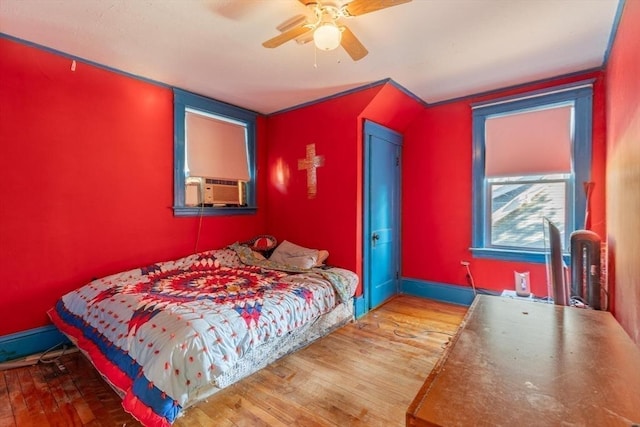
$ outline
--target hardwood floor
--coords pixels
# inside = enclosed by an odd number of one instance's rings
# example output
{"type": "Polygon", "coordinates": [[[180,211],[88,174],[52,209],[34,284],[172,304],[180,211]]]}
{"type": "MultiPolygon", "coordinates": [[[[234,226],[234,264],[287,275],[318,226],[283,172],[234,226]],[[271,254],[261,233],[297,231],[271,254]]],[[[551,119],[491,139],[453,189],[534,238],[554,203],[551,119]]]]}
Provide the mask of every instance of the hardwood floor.
{"type": "MultiPolygon", "coordinates": [[[[297,352],[284,358],[189,409],[173,424],[178,427],[211,426],[404,426],[406,409],[417,392],[463,318],[467,308],[408,296],[398,296],[374,311],[297,352]]],[[[62,370],[54,363],[0,371],[0,426],[131,426],[140,424],[121,409],[118,397],[79,352],[60,358],[62,370]]]]}

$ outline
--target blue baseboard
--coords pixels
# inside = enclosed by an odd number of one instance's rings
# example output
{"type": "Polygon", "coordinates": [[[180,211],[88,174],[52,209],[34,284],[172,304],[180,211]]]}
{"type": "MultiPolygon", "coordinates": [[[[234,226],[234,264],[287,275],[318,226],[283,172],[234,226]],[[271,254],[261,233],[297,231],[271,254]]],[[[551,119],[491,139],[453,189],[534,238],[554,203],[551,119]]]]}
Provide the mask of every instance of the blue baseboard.
{"type": "Polygon", "coordinates": [[[62,334],[55,326],[50,325],[29,330],[0,337],[0,363],[45,351],[59,345],[71,343],[67,337],[62,334]]]}
{"type": "Polygon", "coordinates": [[[362,296],[355,297],[354,300],[354,314],[356,319],[357,319],[363,316],[367,312],[366,309],[364,297],[361,295],[362,296]]]}
{"type": "MultiPolygon", "coordinates": [[[[474,298],[474,293],[472,289],[467,287],[456,285],[425,281],[416,279],[402,278],[400,286],[401,293],[459,305],[469,306],[472,302],[474,298]]],[[[494,294],[493,292],[482,289],[481,293],[486,294],[494,294]]],[[[494,293],[497,295],[500,293],[494,293]]]]}

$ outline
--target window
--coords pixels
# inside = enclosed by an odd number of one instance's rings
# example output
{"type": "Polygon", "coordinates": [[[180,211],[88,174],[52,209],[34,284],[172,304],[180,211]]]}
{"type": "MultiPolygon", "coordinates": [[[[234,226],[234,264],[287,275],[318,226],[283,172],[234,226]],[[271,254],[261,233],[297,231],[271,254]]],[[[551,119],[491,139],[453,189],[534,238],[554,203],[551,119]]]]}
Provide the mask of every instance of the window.
{"type": "Polygon", "coordinates": [[[544,245],[543,218],[550,218],[561,230],[565,249],[569,248],[568,239],[571,232],[583,226],[586,200],[582,184],[590,181],[591,152],[592,94],[591,81],[542,92],[532,93],[514,98],[498,100],[473,106],[473,256],[544,263],[544,245]]]}
{"type": "Polygon", "coordinates": [[[174,88],[174,212],[177,216],[246,214],[255,213],[255,136],[256,116],[253,112],[180,90],[174,88]]]}

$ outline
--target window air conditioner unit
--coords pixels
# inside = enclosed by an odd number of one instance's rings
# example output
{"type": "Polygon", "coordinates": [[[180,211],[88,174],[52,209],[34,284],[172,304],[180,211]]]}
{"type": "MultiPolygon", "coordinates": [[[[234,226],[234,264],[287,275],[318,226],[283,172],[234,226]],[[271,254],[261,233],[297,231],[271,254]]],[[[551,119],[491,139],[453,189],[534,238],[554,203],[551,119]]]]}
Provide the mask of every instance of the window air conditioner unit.
{"type": "Polygon", "coordinates": [[[246,204],[245,199],[245,182],[236,180],[222,180],[199,177],[188,177],[185,190],[185,205],[194,207],[199,206],[243,206],[246,204]]]}
{"type": "Polygon", "coordinates": [[[240,181],[232,181],[222,180],[206,179],[203,184],[204,204],[207,205],[242,205],[242,187],[240,181]]]}

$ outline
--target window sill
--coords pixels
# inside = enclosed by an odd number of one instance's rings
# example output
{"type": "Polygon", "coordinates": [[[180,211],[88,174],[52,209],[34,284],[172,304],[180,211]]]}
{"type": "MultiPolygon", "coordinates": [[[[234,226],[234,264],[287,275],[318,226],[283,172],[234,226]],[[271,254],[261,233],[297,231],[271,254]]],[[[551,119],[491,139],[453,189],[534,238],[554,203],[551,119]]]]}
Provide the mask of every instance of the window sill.
{"type": "Polygon", "coordinates": [[[173,206],[174,216],[184,217],[189,216],[220,216],[243,215],[252,215],[257,213],[257,207],[195,207],[173,206]]]}
{"type": "Polygon", "coordinates": [[[470,248],[474,258],[491,259],[509,261],[516,261],[532,263],[546,263],[546,255],[544,252],[524,251],[487,248],[470,248]]]}

